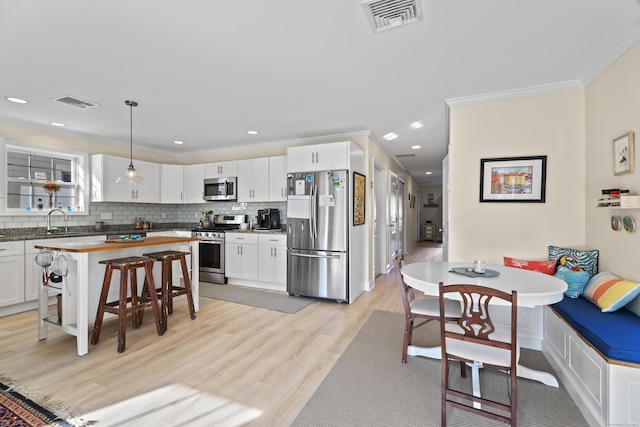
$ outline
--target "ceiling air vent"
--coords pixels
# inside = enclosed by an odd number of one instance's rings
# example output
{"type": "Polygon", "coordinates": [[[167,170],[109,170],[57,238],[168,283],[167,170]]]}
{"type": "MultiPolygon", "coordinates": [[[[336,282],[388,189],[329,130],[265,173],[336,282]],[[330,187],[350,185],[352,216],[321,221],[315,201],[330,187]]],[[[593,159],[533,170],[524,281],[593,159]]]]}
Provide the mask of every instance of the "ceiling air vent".
{"type": "Polygon", "coordinates": [[[395,157],[398,158],[409,158],[416,157],[415,153],[406,153],[404,154],[396,154],[395,157]]]}
{"type": "Polygon", "coordinates": [[[420,2],[423,0],[363,0],[361,3],[363,7],[374,32],[378,32],[418,21],[422,18],[422,12],[420,2]]]}
{"type": "Polygon", "coordinates": [[[84,100],[68,95],[64,95],[53,99],[53,101],[59,102],[81,109],[87,109],[97,107],[99,106],[99,104],[84,100]]]}

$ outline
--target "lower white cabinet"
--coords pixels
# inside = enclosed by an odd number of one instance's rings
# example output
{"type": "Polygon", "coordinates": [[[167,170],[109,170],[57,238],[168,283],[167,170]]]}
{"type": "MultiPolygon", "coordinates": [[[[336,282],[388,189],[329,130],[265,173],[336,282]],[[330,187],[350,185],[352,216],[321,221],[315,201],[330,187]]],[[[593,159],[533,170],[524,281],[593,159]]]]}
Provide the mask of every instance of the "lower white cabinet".
{"type": "Polygon", "coordinates": [[[20,303],[25,301],[25,270],[24,241],[14,241],[10,242],[0,242],[0,275],[3,279],[0,288],[0,307],[20,303]]]}
{"type": "Polygon", "coordinates": [[[259,234],[259,281],[278,283],[281,284],[286,284],[287,268],[287,243],[285,234],[259,234]]]}
{"type": "Polygon", "coordinates": [[[225,235],[225,273],[228,278],[233,279],[258,280],[258,235],[250,233],[233,233],[227,232],[225,235]]]}

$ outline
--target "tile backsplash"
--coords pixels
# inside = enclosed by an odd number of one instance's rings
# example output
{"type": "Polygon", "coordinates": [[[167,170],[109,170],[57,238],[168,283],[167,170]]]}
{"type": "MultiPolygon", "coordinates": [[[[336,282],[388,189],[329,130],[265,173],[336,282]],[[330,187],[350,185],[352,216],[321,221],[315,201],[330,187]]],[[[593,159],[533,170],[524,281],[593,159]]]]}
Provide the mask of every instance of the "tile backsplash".
{"type": "MultiPolygon", "coordinates": [[[[190,204],[184,205],[168,204],[122,203],[106,202],[102,203],[89,203],[89,215],[70,215],[66,225],[70,227],[77,226],[92,226],[98,221],[102,221],[109,225],[116,225],[133,224],[136,218],[157,223],[191,223],[196,224],[203,217],[202,212],[213,211],[212,215],[219,214],[246,214],[249,221],[255,220],[259,209],[268,208],[278,208],[281,212],[281,220],[284,224],[286,217],[286,202],[243,203],[233,202],[212,202],[204,204],[190,204]],[[111,214],[111,219],[102,219],[111,214]]],[[[43,211],[42,215],[8,216],[0,216],[0,228],[7,228],[45,227],[47,211],[43,211]]],[[[62,221],[60,213],[54,213],[51,219],[52,224],[57,224],[62,221]]]]}

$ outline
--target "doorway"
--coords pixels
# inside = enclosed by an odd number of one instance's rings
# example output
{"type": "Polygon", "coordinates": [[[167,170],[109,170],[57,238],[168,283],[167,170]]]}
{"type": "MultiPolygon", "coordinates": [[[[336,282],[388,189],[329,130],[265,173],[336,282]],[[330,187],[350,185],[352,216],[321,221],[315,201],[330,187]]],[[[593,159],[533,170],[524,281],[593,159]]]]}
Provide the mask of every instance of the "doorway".
{"type": "Polygon", "coordinates": [[[380,274],[386,273],[386,264],[384,261],[386,258],[386,233],[387,215],[386,202],[387,198],[386,179],[386,170],[382,165],[374,161],[373,169],[374,171],[373,214],[373,278],[380,274]]]}

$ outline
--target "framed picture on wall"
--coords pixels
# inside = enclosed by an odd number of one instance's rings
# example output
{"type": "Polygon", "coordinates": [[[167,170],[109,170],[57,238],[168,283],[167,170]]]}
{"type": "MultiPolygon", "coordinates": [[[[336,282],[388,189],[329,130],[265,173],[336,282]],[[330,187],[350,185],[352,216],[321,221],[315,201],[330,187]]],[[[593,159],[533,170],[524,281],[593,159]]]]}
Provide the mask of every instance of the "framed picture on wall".
{"type": "Polygon", "coordinates": [[[629,132],[614,139],[613,142],[614,175],[616,176],[634,172],[634,166],[635,162],[634,155],[634,132],[629,132]]]}
{"type": "Polygon", "coordinates": [[[545,203],[546,175],[546,164],[547,156],[530,156],[525,157],[491,158],[481,159],[480,172],[480,202],[514,202],[545,203]]]}
{"type": "Polygon", "coordinates": [[[353,221],[353,225],[363,225],[365,222],[365,199],[366,179],[364,175],[354,172],[353,175],[353,208],[354,214],[353,221]]]}

